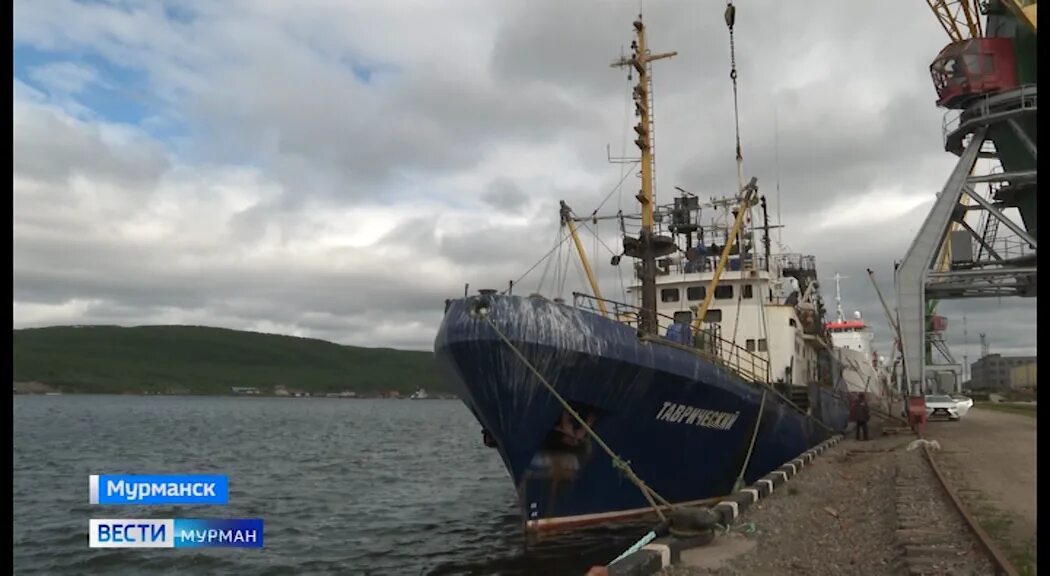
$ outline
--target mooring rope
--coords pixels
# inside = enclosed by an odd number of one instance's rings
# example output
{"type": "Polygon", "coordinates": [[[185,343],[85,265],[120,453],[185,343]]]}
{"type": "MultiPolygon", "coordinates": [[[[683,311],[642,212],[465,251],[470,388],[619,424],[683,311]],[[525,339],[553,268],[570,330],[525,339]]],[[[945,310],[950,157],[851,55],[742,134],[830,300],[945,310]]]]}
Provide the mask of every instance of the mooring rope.
{"type": "Polygon", "coordinates": [[[657,493],[642,480],[633,470],[628,462],[619,457],[570,405],[535,367],[507,337],[499,329],[487,314],[482,316],[488,324],[511,350],[542,383],[567,412],[571,415],[607,454],[610,458],[614,467],[622,471],[641,491],[661,521],[665,522],[666,518],[656,501],[669,508],[673,509],[677,508],[657,493]]]}
{"type": "Polygon", "coordinates": [[[768,389],[768,385],[763,391],[758,413],[747,453],[740,472],[734,484],[733,492],[740,490],[743,486],[743,482],[756,441],[757,435],[764,411],[764,405],[766,400],[768,389]]]}
{"type": "Polygon", "coordinates": [[[612,565],[633,553],[636,552],[648,544],[657,537],[656,531],[652,530],[646,534],[633,545],[627,549],[621,554],[606,565],[607,567],[612,565]]]}

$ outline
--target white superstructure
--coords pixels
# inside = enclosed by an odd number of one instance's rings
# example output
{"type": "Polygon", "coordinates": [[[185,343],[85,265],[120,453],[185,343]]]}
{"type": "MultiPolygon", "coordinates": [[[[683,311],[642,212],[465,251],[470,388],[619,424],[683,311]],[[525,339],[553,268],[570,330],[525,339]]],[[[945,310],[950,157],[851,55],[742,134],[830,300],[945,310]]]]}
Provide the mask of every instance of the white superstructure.
{"type": "Polygon", "coordinates": [[[831,339],[833,347],[843,367],[843,376],[851,393],[865,393],[870,403],[875,402],[885,404],[889,396],[889,371],[873,348],[872,343],[874,336],[858,310],[852,319],[847,320],[842,312],[841,295],[838,286],[839,276],[836,276],[836,285],[837,315],[836,320],[825,325],[831,339]]]}
{"type": "MultiPolygon", "coordinates": [[[[740,270],[740,256],[733,256],[720,278],[704,320],[705,327],[716,327],[720,338],[768,361],[769,365],[768,381],[803,387],[819,380],[817,352],[821,345],[816,335],[819,319],[817,296],[813,286],[802,295],[798,280],[784,272],[809,273],[815,278],[815,259],[797,254],[782,254],[769,257],[759,256],[745,258],[744,270],[740,270]]],[[[679,324],[691,325],[700,308],[717,267],[717,257],[708,255],[690,261],[679,254],[665,259],[657,277],[657,313],[679,324]]],[[[640,287],[632,286],[627,290],[636,305],[640,302],[640,287]]],[[[742,353],[738,362],[747,362],[750,356],[742,353]]],[[[722,357],[733,357],[723,349],[722,357]]],[[[668,328],[662,320],[663,331],[668,328]]]]}

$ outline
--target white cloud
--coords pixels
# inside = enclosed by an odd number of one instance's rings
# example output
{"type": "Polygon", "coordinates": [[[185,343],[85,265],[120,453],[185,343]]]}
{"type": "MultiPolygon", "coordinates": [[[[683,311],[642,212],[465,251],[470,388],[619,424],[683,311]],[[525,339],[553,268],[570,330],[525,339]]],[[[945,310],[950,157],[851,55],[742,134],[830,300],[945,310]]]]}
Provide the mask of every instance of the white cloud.
{"type": "Polygon", "coordinates": [[[98,74],[90,67],[69,62],[56,62],[33,68],[28,75],[49,91],[72,95],[81,92],[86,87],[99,81],[98,74]]]}
{"type": "Polygon", "coordinates": [[[932,206],[934,197],[907,193],[899,189],[877,189],[854,198],[839,201],[814,216],[812,220],[813,224],[809,229],[809,233],[819,233],[823,235],[836,230],[851,232],[858,228],[869,227],[876,230],[883,229],[886,224],[893,223],[895,228],[916,230],[921,221],[901,220],[905,215],[919,208],[932,206]]]}
{"type": "MultiPolygon", "coordinates": [[[[445,298],[460,294],[463,285],[504,287],[553,246],[559,198],[586,215],[615,187],[623,166],[607,164],[606,144],[616,156],[634,137],[623,71],[607,66],[629,39],[637,3],[489,2],[234,2],[186,5],[187,17],[168,21],[160,3],[124,2],[122,7],[58,0],[20,3],[15,14],[15,46],[56,52],[59,63],[38,67],[15,81],[15,325],[92,322],[209,324],[322,337],[348,343],[428,348],[445,298]],[[103,69],[74,64],[70,54],[99,57],[133,75],[152,114],[137,127],[102,118],[79,99],[91,83],[128,91],[103,69]],[[178,140],[150,135],[176,131],[178,140]]],[[[816,254],[829,276],[837,269],[854,277],[848,291],[869,318],[882,315],[868,292],[863,266],[888,276],[955,160],[941,149],[941,113],[934,106],[926,65],[947,40],[925,6],[896,0],[887,4],[836,3],[813,13],[769,2],[738,7],[737,40],[745,166],[772,201],[779,183],[786,243],[816,254]],[[780,147],[772,146],[775,107],[780,147]]],[[[651,44],[680,54],[656,68],[658,198],[667,200],[676,184],[706,197],[729,194],[735,183],[728,43],[721,7],[677,1],[646,5],[651,44]]],[[[587,237],[605,289],[616,294],[623,271],[608,268],[608,254],[587,237]]],[[[604,209],[631,208],[638,180],[630,175],[604,209]]],[[[614,224],[602,223],[603,239],[614,247],[614,224]]],[[[1015,330],[1005,345],[1021,346],[1028,335],[1015,330]]]]}

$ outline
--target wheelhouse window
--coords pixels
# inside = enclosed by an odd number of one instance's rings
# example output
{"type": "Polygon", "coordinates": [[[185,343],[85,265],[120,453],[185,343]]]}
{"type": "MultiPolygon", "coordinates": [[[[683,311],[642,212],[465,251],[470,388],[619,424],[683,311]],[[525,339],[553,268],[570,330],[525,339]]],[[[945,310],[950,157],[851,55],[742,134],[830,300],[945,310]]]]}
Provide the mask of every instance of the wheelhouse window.
{"type": "Polygon", "coordinates": [[[689,286],[686,290],[687,299],[691,301],[700,301],[704,299],[706,295],[706,286],[689,286]]]}
{"type": "Polygon", "coordinates": [[[753,285],[749,284],[742,285],[742,299],[749,299],[753,298],[753,285]]]}
{"type": "Polygon", "coordinates": [[[755,340],[753,339],[747,339],[746,341],[746,345],[745,347],[748,352],[754,352],[755,350],[755,340]]]}
{"type": "Polygon", "coordinates": [[[733,296],[733,285],[720,285],[715,287],[714,296],[715,299],[731,299],[733,296]]]}
{"type": "Polygon", "coordinates": [[[709,309],[706,313],[704,319],[705,322],[716,323],[721,322],[722,318],[722,311],[719,309],[709,309]]]}
{"type": "Polygon", "coordinates": [[[758,340],[758,350],[759,352],[763,352],[767,351],[767,340],[763,338],[758,340]]]}
{"type": "Polygon", "coordinates": [[[678,302],[680,298],[679,289],[677,288],[665,288],[661,290],[661,301],[666,303],[671,302],[678,302]]]}

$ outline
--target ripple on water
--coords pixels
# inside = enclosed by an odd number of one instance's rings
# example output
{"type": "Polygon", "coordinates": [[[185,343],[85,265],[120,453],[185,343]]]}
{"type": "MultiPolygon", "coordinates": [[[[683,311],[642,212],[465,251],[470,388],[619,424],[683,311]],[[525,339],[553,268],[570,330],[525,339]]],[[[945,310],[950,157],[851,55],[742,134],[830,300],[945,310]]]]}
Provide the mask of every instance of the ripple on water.
{"type": "Polygon", "coordinates": [[[463,404],[453,401],[332,400],[312,399],[98,396],[15,396],[14,503],[14,565],[16,574],[95,573],[118,574],[405,574],[410,575],[580,573],[586,566],[609,561],[646,531],[645,526],[593,531],[526,546],[519,523],[515,494],[497,453],[481,445],[478,425],[463,404]],[[262,517],[266,521],[264,550],[88,550],[87,525],[89,518],[262,517]],[[230,506],[99,507],[87,505],[87,475],[104,473],[172,473],[227,474],[231,480],[230,506]]]}

